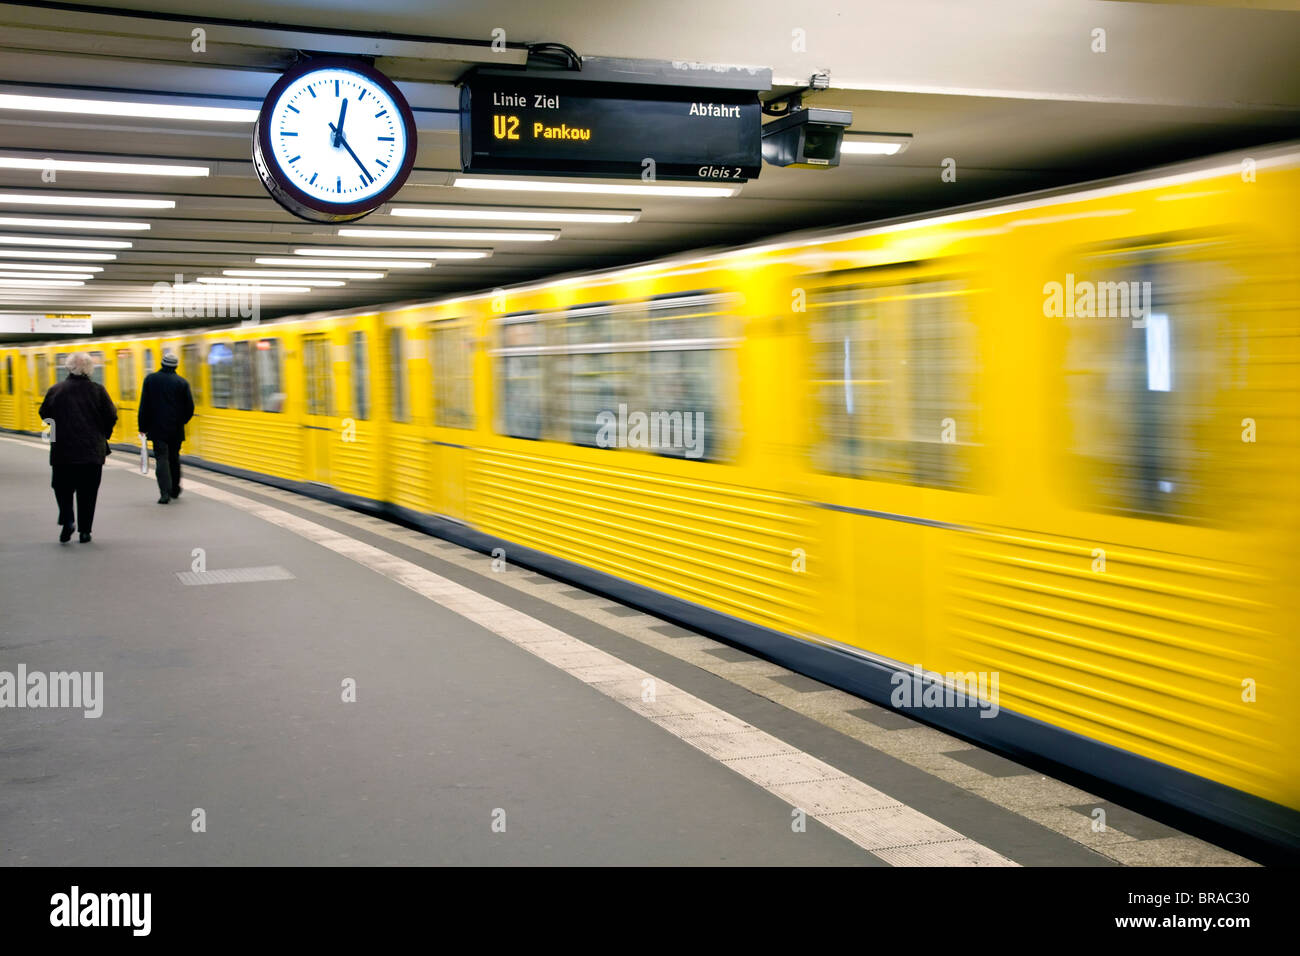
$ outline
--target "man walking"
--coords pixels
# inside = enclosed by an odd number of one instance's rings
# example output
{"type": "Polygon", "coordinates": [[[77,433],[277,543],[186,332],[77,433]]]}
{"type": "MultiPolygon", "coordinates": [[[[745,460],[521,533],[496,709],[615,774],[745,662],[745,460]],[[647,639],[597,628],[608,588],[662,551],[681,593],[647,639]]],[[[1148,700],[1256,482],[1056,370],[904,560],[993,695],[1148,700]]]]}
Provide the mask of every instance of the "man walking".
{"type": "Polygon", "coordinates": [[[156,465],[156,476],[160,492],[159,504],[164,504],[181,495],[179,450],[184,438],[184,426],[193,417],[194,405],[189,383],[176,372],[178,360],[173,352],[164,352],[160,370],[147,375],[143,382],[138,412],[138,430],[152,441],[156,465]]]}
{"type": "Polygon", "coordinates": [[[107,441],[116,424],[117,411],[106,390],[90,378],[94,368],[94,360],[87,353],[75,353],[64,362],[69,376],[48,390],[38,411],[49,430],[53,488],[59,508],[60,542],[67,543],[76,528],[80,531],[80,543],[90,542],[98,492],[102,476],[102,467],[109,452],[107,441]],[[76,507],[74,526],[74,494],[76,507]]]}

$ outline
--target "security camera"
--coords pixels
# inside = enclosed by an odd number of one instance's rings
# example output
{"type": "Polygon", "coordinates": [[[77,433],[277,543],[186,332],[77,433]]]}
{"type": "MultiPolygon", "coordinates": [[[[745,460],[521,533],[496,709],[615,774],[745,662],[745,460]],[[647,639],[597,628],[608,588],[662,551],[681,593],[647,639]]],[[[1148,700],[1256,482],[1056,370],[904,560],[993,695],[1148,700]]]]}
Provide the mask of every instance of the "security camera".
{"type": "Polygon", "coordinates": [[[820,169],[838,166],[843,132],[852,122],[851,111],[814,108],[800,108],[762,126],[762,154],[765,161],[774,166],[820,169]]]}

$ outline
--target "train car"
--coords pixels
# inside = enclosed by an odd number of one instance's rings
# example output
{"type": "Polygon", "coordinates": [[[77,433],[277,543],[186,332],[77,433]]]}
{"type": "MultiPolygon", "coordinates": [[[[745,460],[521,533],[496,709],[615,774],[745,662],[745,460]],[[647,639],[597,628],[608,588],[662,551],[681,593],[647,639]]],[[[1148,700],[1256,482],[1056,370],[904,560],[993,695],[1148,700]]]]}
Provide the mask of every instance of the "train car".
{"type": "MultiPolygon", "coordinates": [[[[1300,703],[1286,688],[1300,661],[1296,588],[1300,541],[1300,292],[1298,288],[1300,149],[1286,146],[981,206],[428,303],[135,340],[82,343],[108,359],[127,410],[126,357],[179,347],[199,400],[187,450],[199,462],[389,515],[481,549],[505,547],[510,557],[748,647],[829,683],[1026,760],[1074,769],[1267,842],[1300,852],[1300,703]]],[[[56,354],[43,346],[4,351],[31,374],[30,413],[0,390],[0,413],[31,416],[56,354]]]]}

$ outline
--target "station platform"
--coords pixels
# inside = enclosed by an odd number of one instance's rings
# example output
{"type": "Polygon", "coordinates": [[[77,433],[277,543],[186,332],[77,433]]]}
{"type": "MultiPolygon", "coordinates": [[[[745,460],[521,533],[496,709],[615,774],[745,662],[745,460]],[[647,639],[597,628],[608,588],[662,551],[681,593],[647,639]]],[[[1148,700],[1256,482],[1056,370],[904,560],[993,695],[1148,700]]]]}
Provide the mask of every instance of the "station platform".
{"type": "Polygon", "coordinates": [[[537,573],[386,522],[245,480],[187,467],[182,498],[160,507],[155,483],[129,454],[114,453],[106,466],[92,542],[60,545],[45,444],[25,437],[0,435],[0,671],[103,673],[100,717],[69,707],[5,708],[0,720],[0,865],[327,865],[332,864],[1198,866],[1250,864],[1241,856],[733,647],[537,573]]]}

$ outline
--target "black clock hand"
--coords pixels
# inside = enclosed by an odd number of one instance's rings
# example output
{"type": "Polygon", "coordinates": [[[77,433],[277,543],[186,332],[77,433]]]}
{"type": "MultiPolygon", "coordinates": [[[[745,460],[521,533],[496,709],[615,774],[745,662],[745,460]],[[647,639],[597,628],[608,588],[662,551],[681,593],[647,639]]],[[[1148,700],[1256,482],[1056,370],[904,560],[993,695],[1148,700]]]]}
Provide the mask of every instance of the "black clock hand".
{"type": "Polygon", "coordinates": [[[355,153],[347,143],[345,139],[342,140],[341,129],[336,130],[332,123],[329,127],[336,132],[336,137],[361,169],[363,174],[369,182],[373,182],[374,178],[362,163],[355,153]]]}
{"type": "Polygon", "coordinates": [[[337,128],[336,130],[332,124],[331,127],[335,132],[333,144],[335,148],[339,147],[342,141],[345,118],[348,101],[345,97],[342,102],[337,128]]]}

